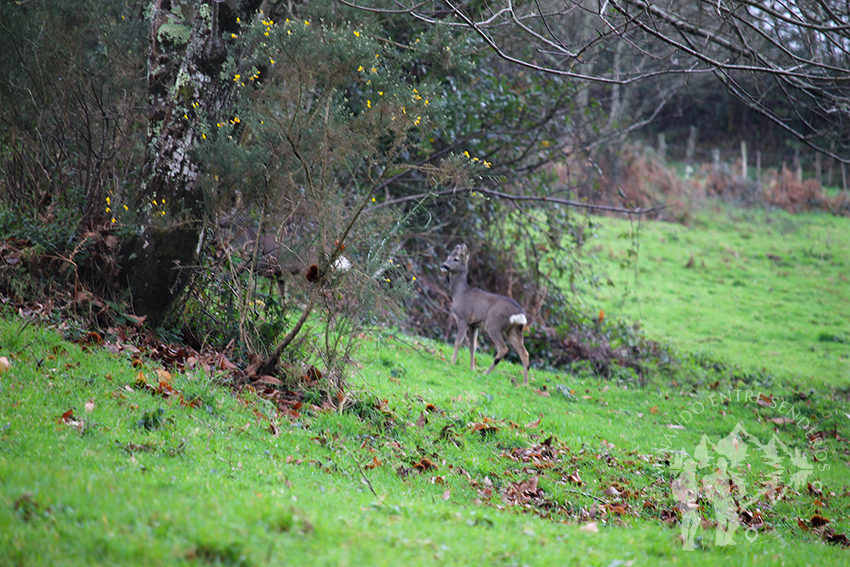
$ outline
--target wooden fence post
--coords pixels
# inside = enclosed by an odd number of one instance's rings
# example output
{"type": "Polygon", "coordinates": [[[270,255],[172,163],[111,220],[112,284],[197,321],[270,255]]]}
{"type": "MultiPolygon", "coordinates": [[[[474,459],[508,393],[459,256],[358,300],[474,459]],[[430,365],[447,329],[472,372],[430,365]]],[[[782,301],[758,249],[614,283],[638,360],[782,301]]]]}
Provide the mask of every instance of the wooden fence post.
{"type": "Polygon", "coordinates": [[[818,185],[822,187],[822,155],[820,152],[816,152],[815,159],[815,177],[818,183],[818,185]]]}
{"type": "Polygon", "coordinates": [[[657,152],[662,163],[666,163],[666,148],[667,150],[666,141],[666,137],[664,133],[658,133],[658,145],[657,152]]]}

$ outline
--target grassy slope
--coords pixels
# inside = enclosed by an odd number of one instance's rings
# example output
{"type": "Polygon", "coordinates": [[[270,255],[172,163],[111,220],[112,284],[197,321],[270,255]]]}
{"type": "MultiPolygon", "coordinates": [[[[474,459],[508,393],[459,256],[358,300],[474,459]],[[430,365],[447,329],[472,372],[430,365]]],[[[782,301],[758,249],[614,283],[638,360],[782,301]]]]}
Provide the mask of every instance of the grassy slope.
{"type": "MultiPolygon", "coordinates": [[[[198,371],[174,377],[173,385],[187,396],[200,396],[206,404],[194,409],[147,394],[134,383],[138,372],[126,357],[61,342],[54,333],[0,320],[0,356],[12,357],[13,370],[0,375],[0,565],[138,564],[483,565],[648,565],[850,565],[848,550],[824,544],[796,524],[820,511],[840,533],[850,529],[846,473],[849,406],[816,383],[817,396],[801,396],[793,385],[780,387],[757,381],[732,383],[720,373],[718,389],[695,388],[673,367],[644,387],[559,374],[533,373],[533,389],[515,388],[521,369],[506,363],[489,377],[469,372],[465,356],[457,368],[446,365],[446,348],[405,338],[367,339],[361,354],[364,366],[352,383],[366,400],[385,402],[359,405],[356,413],[310,413],[292,421],[275,414],[269,404],[249,394],[238,398],[198,371]],[[736,546],[684,552],[678,540],[680,526],[663,523],[659,515],[672,506],[664,448],[693,450],[703,433],[718,441],[739,423],[764,442],[774,434],[786,445],[814,457],[795,424],[777,425],[767,420],[783,416],[779,409],[759,406],[748,391],[780,396],[821,430],[839,434],[825,438],[812,481],[823,486],[822,496],[803,490],[763,511],[772,528],[749,545],[739,533],[736,546]],[[509,487],[538,475],[544,503],[557,509],[506,504],[500,497],[509,487]],[[558,462],[536,465],[512,460],[504,455],[537,445],[551,434],[557,438],[558,462]],[[631,513],[598,522],[599,534],[580,530],[597,499],[625,505],[631,513]],[[684,430],[668,428],[687,410],[695,414],[684,430]],[[165,413],[151,432],[138,425],[151,418],[160,407],[165,413]],[[400,476],[425,458],[438,468],[400,476]],[[482,437],[474,424],[495,424],[499,430],[482,437]],[[619,500],[604,493],[614,483],[627,495],[619,500]],[[742,392],[726,404],[716,404],[719,393],[742,392]],[[61,417],[70,408],[81,427],[66,424],[61,417]],[[271,419],[281,430],[276,437],[268,430],[271,419]],[[578,473],[583,486],[564,480],[578,473]]],[[[817,348],[839,348],[845,345],[814,343],[817,348]]],[[[153,380],[153,366],[141,370],[153,380]]]]}
{"type": "MultiPolygon", "coordinates": [[[[238,398],[198,371],[174,377],[175,388],[206,403],[195,410],[141,391],[129,358],[62,342],[54,333],[0,320],[0,356],[12,357],[13,370],[0,375],[0,565],[142,564],[477,565],[649,565],[850,565],[848,550],[825,544],[796,524],[819,511],[839,533],[850,530],[846,473],[849,404],[827,387],[845,385],[847,344],[817,341],[818,333],[841,334],[848,289],[840,286],[846,259],[847,225],[826,217],[772,215],[768,230],[748,221],[702,220],[692,228],[670,225],[649,226],[641,235],[641,305],[607,296],[606,313],[642,313],[645,327],[683,346],[706,349],[745,366],[763,365],[788,380],[670,367],[641,389],[626,383],[535,372],[531,389],[515,388],[521,369],[508,363],[488,377],[446,363],[446,348],[405,338],[367,339],[361,354],[364,366],[352,383],[362,399],[374,401],[346,414],[312,412],[292,421],[276,414],[269,404],[249,394],[238,398]],[[717,548],[704,538],[705,550],[682,552],[678,528],[659,519],[672,505],[665,449],[693,451],[703,433],[716,442],[740,423],[763,442],[773,436],[812,459],[815,454],[797,425],[770,422],[788,413],[755,404],[754,392],[777,396],[822,431],[835,431],[824,439],[810,482],[823,487],[823,495],[802,490],[762,511],[771,528],[750,544],[737,534],[735,547],[717,548]],[[511,505],[500,497],[509,487],[538,476],[544,507],[511,505]],[[505,455],[535,446],[554,434],[559,462],[536,465],[512,460],[505,455]],[[598,499],[627,506],[629,513],[599,521],[599,534],[580,530],[598,499]],[[425,458],[437,464],[435,470],[399,475],[425,458]],[[718,386],[695,387],[694,376],[701,372],[718,386]],[[482,437],[474,424],[495,424],[499,430],[482,437]],[[693,414],[685,429],[670,428],[685,412],[693,414]],[[620,500],[604,493],[613,483],[626,493],[620,500]],[[65,423],[60,416],[70,409],[81,426],[65,423]],[[581,487],[567,480],[571,473],[582,477],[581,487]],[[280,427],[279,436],[268,431],[270,420],[280,427]],[[683,267],[694,253],[696,268],[683,267]],[[812,385],[815,396],[799,391],[812,385]],[[766,254],[781,256],[777,266],[766,254]],[[723,393],[735,397],[717,404],[723,393]]],[[[614,266],[624,256],[617,240],[604,238],[596,253],[614,266]]],[[[624,230],[623,225],[607,220],[609,238],[624,230]]],[[[754,480],[766,471],[752,458],[754,480]]],[[[153,366],[141,369],[151,381],[155,375],[153,366]]]]}
{"type": "Polygon", "coordinates": [[[630,244],[631,225],[623,220],[603,219],[600,240],[589,248],[607,269],[616,287],[603,287],[597,295],[598,304],[610,315],[639,320],[648,334],[690,351],[711,352],[717,357],[750,369],[766,367],[769,371],[793,376],[796,382],[850,386],[850,219],[812,213],[793,216],[782,212],[716,210],[699,214],[690,226],[668,223],[643,223],[639,233],[639,254],[637,280],[633,264],[624,266],[630,244]],[[694,267],[686,267],[692,256],[694,267]]]}

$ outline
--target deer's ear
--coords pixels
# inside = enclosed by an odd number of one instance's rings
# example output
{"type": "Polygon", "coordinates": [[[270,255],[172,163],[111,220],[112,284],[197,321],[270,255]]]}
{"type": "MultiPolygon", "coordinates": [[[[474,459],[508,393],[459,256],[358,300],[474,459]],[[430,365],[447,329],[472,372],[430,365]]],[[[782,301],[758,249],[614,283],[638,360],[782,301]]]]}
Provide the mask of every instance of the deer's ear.
{"type": "Polygon", "coordinates": [[[469,248],[467,244],[463,243],[459,245],[458,245],[457,249],[461,256],[466,259],[469,255],[469,248]]]}

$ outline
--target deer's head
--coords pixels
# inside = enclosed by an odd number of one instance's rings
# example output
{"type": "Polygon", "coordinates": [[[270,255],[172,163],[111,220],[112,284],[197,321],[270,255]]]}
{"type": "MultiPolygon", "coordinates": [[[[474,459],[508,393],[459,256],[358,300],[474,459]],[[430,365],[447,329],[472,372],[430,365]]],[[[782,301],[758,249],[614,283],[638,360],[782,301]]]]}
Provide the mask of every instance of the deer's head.
{"type": "Polygon", "coordinates": [[[441,266],[441,271],[452,274],[468,270],[469,250],[468,245],[464,243],[457,246],[443,263],[441,266]]]}

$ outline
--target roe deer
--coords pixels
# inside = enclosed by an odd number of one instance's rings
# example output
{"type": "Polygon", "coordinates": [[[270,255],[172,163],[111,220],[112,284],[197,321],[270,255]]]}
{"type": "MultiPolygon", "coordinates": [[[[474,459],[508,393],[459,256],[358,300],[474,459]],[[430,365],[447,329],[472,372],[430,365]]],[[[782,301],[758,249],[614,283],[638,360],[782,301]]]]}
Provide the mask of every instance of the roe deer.
{"type": "Polygon", "coordinates": [[[529,355],[523,344],[523,329],[527,319],[522,306],[513,299],[469,286],[467,279],[468,271],[469,249],[466,244],[459,244],[441,266],[441,271],[448,272],[452,299],[452,313],[458,324],[458,332],[451,364],[456,364],[459,348],[466,334],[469,334],[471,361],[471,369],[475,371],[475,354],[478,330],[482,324],[497,348],[496,358],[485,374],[489,374],[508,352],[503,333],[522,361],[523,367],[524,385],[528,385],[529,355]]]}

